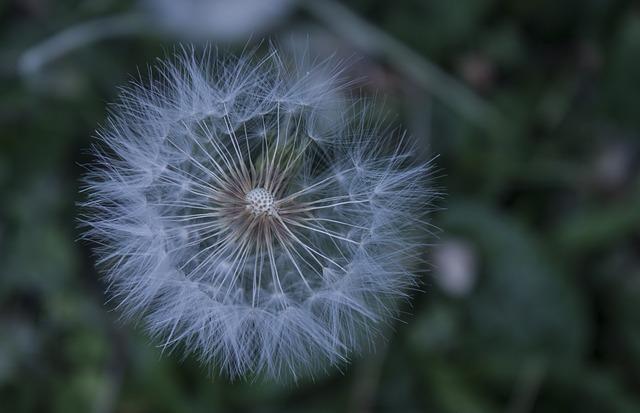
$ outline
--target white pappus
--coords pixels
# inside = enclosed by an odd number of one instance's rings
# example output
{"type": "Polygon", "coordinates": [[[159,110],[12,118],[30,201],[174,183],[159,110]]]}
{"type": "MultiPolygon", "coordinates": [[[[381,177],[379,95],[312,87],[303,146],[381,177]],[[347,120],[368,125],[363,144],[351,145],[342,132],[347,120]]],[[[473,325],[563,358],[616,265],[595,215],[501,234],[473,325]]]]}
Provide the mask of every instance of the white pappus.
{"type": "Polygon", "coordinates": [[[81,219],[109,286],[109,294],[126,319],[139,319],[164,348],[180,347],[231,378],[260,376],[276,380],[316,373],[345,362],[355,353],[371,346],[382,325],[397,315],[397,304],[415,285],[428,224],[425,220],[435,194],[429,187],[430,163],[416,161],[405,136],[381,127],[360,99],[341,98],[346,86],[340,67],[329,60],[313,63],[306,57],[289,56],[272,47],[264,56],[255,51],[236,57],[216,51],[182,51],[148,71],[149,80],[123,88],[119,102],[111,108],[107,123],[98,132],[100,143],[93,151],[96,161],[87,167],[83,190],[86,196],[81,219]]]}

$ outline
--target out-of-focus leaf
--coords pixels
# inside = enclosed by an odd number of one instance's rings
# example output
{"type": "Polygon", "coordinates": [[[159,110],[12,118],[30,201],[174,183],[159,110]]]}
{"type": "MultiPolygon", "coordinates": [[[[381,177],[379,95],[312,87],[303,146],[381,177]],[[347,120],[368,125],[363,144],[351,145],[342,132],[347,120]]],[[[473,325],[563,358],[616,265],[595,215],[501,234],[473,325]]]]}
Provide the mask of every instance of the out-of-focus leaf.
{"type": "Polygon", "coordinates": [[[638,232],[640,228],[640,190],[636,190],[636,194],[630,194],[628,198],[605,205],[588,206],[578,211],[559,225],[555,232],[555,237],[559,247],[567,253],[580,252],[588,252],[598,248],[604,248],[623,238],[638,232]]]}
{"type": "Polygon", "coordinates": [[[583,304],[574,279],[560,272],[540,242],[527,228],[512,218],[474,202],[458,199],[450,201],[450,207],[443,215],[441,224],[446,230],[469,238],[480,252],[484,268],[475,294],[470,297],[468,310],[469,328],[466,338],[469,351],[489,361],[494,360],[500,364],[513,362],[529,356],[543,357],[561,365],[567,363],[576,363],[585,353],[584,341],[589,327],[585,317],[583,304]]]}

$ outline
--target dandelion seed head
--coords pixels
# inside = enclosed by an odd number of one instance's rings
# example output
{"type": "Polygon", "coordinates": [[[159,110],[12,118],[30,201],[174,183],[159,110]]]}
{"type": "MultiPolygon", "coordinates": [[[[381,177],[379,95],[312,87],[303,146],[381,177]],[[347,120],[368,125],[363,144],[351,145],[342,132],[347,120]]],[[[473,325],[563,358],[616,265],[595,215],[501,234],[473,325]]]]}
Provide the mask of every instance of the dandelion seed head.
{"type": "Polygon", "coordinates": [[[100,142],[84,180],[84,235],[93,241],[98,263],[108,283],[111,299],[126,319],[140,319],[165,351],[181,348],[198,357],[204,363],[235,378],[264,376],[276,380],[313,374],[347,362],[353,354],[370,347],[385,325],[397,315],[397,304],[414,288],[428,224],[426,216],[435,193],[427,186],[431,165],[413,159],[410,140],[367,120],[368,112],[358,102],[341,97],[346,84],[340,66],[329,60],[311,62],[308,56],[289,56],[272,48],[265,56],[253,51],[237,58],[211,49],[199,54],[185,50],[148,72],[149,80],[125,87],[105,126],[98,131],[100,142]]]}

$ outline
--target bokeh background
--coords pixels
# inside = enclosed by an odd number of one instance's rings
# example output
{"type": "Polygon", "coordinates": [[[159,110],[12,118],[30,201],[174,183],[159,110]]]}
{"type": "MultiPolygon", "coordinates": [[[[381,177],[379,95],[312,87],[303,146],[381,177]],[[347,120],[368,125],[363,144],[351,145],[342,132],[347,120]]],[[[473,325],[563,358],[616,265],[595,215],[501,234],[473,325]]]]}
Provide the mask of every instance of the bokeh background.
{"type": "Polygon", "coordinates": [[[346,2],[289,0],[0,0],[0,412],[121,413],[202,412],[505,412],[640,412],[640,5],[635,1],[599,0],[355,0],[346,2]],[[238,50],[265,37],[302,44],[319,56],[332,54],[352,62],[346,75],[363,80],[360,93],[384,97],[386,107],[418,141],[425,160],[439,154],[437,183],[447,194],[431,217],[441,230],[436,247],[424,252],[432,264],[422,290],[376,352],[357,359],[343,371],[292,386],[241,382],[231,383],[179,354],[164,354],[135,326],[119,323],[92,263],[89,245],[77,241],[78,179],[97,125],[105,119],[107,102],[115,100],[119,86],[179,43],[209,44],[238,50]]]}

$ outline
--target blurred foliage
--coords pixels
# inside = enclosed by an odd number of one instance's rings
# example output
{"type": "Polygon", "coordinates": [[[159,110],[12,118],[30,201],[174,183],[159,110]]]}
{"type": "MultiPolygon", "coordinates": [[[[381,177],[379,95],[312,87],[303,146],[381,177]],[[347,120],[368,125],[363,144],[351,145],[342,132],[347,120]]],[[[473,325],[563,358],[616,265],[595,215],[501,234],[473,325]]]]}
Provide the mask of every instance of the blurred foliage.
{"type": "MultiPolygon", "coordinates": [[[[439,153],[437,185],[446,189],[447,197],[432,218],[442,230],[439,246],[427,252],[435,263],[443,247],[456,242],[473,258],[458,276],[469,277],[469,289],[454,291],[444,287],[447,264],[434,268],[404,319],[374,353],[356,359],[345,371],[294,386],[278,386],[266,383],[230,383],[178,354],[163,354],[135,327],[120,324],[93,264],[87,244],[75,242],[78,182],[95,127],[105,119],[105,103],[115,100],[119,85],[174,44],[174,39],[142,34],[110,39],[74,51],[44,67],[36,76],[18,76],[16,62],[23,51],[72,24],[128,11],[134,5],[121,0],[0,1],[0,366],[0,412],[127,412],[298,411],[554,412],[640,412],[640,154],[640,7],[633,1],[417,0],[353,0],[346,3],[351,10],[453,75],[502,112],[509,121],[484,131],[429,98],[429,94],[394,72],[394,62],[366,57],[355,66],[371,88],[384,94],[416,138],[423,139],[425,153],[439,153]]],[[[305,33],[312,46],[317,36],[330,51],[353,53],[349,40],[333,35],[302,10],[273,26],[271,36],[305,33]]]]}

